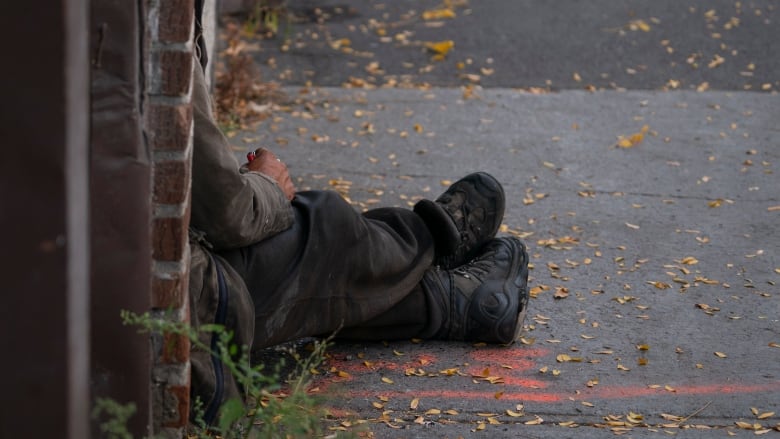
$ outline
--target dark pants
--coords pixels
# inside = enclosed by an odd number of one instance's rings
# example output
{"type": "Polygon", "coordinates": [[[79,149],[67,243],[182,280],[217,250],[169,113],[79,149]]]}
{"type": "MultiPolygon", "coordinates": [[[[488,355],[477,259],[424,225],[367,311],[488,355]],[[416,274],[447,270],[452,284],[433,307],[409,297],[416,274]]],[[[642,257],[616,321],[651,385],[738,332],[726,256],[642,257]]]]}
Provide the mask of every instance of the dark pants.
{"type": "Polygon", "coordinates": [[[323,191],[298,192],[293,202],[296,220],[291,228],[261,242],[241,249],[220,253],[243,277],[254,300],[256,324],[254,348],[264,347],[306,336],[329,334],[340,328],[338,335],[345,338],[369,340],[393,339],[430,336],[438,330],[442,319],[419,283],[433,259],[433,238],[421,218],[410,210],[397,208],[380,208],[360,214],[335,192],[323,191]]]}

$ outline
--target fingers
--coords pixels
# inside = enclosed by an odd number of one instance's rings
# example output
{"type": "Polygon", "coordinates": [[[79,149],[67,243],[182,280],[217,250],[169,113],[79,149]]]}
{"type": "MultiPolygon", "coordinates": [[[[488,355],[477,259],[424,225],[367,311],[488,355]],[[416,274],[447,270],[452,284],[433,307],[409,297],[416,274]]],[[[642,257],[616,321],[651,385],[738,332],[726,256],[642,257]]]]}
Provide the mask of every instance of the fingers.
{"type": "Polygon", "coordinates": [[[290,201],[294,198],[295,188],[285,163],[280,160],[274,153],[264,148],[258,148],[255,152],[255,158],[247,164],[249,170],[263,173],[274,179],[287,197],[290,201]]]}

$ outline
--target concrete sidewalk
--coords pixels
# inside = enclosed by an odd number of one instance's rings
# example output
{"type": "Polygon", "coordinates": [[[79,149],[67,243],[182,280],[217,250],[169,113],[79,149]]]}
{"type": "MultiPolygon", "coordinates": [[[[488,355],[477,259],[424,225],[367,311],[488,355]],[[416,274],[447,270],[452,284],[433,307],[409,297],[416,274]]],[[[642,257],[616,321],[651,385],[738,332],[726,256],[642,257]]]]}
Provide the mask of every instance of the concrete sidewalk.
{"type": "Polygon", "coordinates": [[[239,133],[233,143],[270,146],[288,163],[301,188],[338,189],[358,207],[408,206],[421,197],[435,197],[450,181],[479,168],[491,172],[505,184],[508,200],[503,232],[520,236],[527,242],[533,265],[530,285],[534,294],[522,342],[504,347],[438,342],[336,345],[320,386],[341,396],[336,404],[348,418],[368,420],[375,437],[457,437],[483,431],[493,437],[600,437],[607,428],[635,436],[657,431],[685,433],[684,437],[711,437],[708,430],[683,431],[670,425],[694,413],[683,425],[725,429],[717,434],[755,434],[734,423],[758,424],[757,432],[778,425],[778,416],[765,414],[780,411],[780,365],[778,236],[775,228],[780,214],[779,133],[775,126],[780,103],[775,96],[718,92],[568,92],[534,95],[506,89],[481,90],[478,97],[464,100],[461,91],[452,89],[355,91],[337,88],[307,89],[302,97],[312,111],[297,107],[252,131],[239,133]],[[616,147],[619,138],[644,132],[641,142],[627,148],[616,147]]]}
{"type": "Polygon", "coordinates": [[[347,2],[317,4],[324,24],[295,24],[294,45],[259,44],[256,57],[270,77],[281,77],[294,104],[261,124],[231,138],[241,157],[248,149],[266,145],[287,162],[299,188],[336,189],[361,209],[383,206],[411,207],[421,197],[435,198],[451,182],[474,170],[487,170],[505,184],[508,205],[502,233],[520,236],[529,246],[533,297],[522,341],[508,347],[421,341],[335,345],[318,385],[333,407],[335,430],[366,431],[379,438],[670,436],[687,438],[777,436],[780,429],[780,235],[775,231],[780,218],[780,101],[775,94],[742,90],[776,89],[775,5],[765,1],[748,4],[694,0],[683,8],[675,1],[517,2],[486,1],[455,9],[458,18],[434,26],[418,18],[421,11],[440,7],[437,2],[347,2]],[[454,39],[455,51],[440,63],[432,63],[421,42],[454,39]],[[348,89],[332,85],[384,84],[403,77],[413,88],[348,89]],[[676,91],[602,91],[615,88],[667,89],[673,78],[683,85],[676,91]],[[575,90],[592,81],[597,93],[575,90]],[[479,74],[483,89],[464,73],[479,74]],[[692,52],[699,69],[686,61],[692,52]],[[350,51],[334,44],[347,40],[350,51]]]}

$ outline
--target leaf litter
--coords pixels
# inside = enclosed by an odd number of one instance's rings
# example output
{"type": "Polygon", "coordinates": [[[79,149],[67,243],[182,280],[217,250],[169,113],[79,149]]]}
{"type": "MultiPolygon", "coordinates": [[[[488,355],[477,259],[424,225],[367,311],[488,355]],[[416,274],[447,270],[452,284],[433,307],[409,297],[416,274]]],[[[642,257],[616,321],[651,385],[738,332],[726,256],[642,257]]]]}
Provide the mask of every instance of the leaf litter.
{"type": "MultiPolygon", "coordinates": [[[[601,250],[595,250],[591,258],[577,258],[583,261],[580,265],[572,263],[563,257],[538,265],[546,268],[550,277],[556,280],[547,285],[538,281],[544,276],[539,274],[531,290],[531,295],[535,300],[556,299],[562,303],[583,298],[580,294],[565,284],[560,284],[566,276],[565,272],[574,272],[594,263],[600,264],[601,250]]],[[[669,282],[658,280],[647,280],[645,288],[651,287],[656,290],[677,290],[682,293],[700,285],[718,285],[728,288],[725,284],[709,279],[705,276],[691,271],[678,270],[669,282]]],[[[461,373],[458,367],[448,369],[442,369],[436,372],[427,372],[420,368],[414,369],[413,373],[404,374],[409,377],[468,377],[482,384],[495,385],[503,384],[503,377],[486,370],[476,375],[461,373]]],[[[576,234],[537,240],[537,251],[546,253],[579,251],[581,237],[576,234]]],[[[626,433],[632,428],[649,425],[644,423],[642,414],[631,413],[605,416],[605,426],[612,428],[612,432],[617,435],[626,433]]],[[[595,285],[585,289],[586,294],[590,289],[592,295],[612,293],[613,301],[622,306],[634,306],[642,297],[622,294],[614,296],[615,290],[610,288],[610,278],[602,285],[595,285]]],[[[649,125],[643,125],[641,129],[631,134],[619,135],[615,147],[629,149],[643,145],[649,135],[653,135],[650,131],[649,125]]],[[[440,61],[444,56],[456,54],[454,40],[418,42],[434,57],[441,56],[440,61]]],[[[525,238],[537,235],[546,236],[541,229],[532,225],[521,227],[502,225],[501,232],[525,238]]],[[[657,24],[649,20],[638,19],[628,23],[626,30],[647,33],[655,30],[657,24]]],[[[458,16],[453,12],[451,18],[445,8],[424,11],[420,16],[423,20],[448,20],[458,16]]],[[[729,61],[726,55],[713,55],[710,59],[698,57],[696,61],[714,70],[729,61]]],[[[609,274],[614,279],[632,269],[632,261],[621,256],[613,259],[618,269],[617,275],[609,274]]],[[[669,265],[688,270],[699,267],[698,260],[693,256],[686,256],[669,265]]],[[[332,179],[331,186],[348,198],[352,190],[352,183],[342,179],[332,179]]],[[[696,304],[696,308],[713,317],[724,305],[715,306],[701,302],[696,304]]],[[[581,362],[588,364],[584,357],[573,357],[568,354],[558,354],[562,368],[566,363],[581,362]],[[580,359],[576,361],[571,358],[580,359]]],[[[366,72],[370,75],[382,75],[382,67],[377,63],[366,63],[366,72]]],[[[531,191],[526,193],[523,203],[529,206],[544,199],[531,191]]],[[[716,208],[734,202],[725,198],[718,198],[708,202],[709,208],[716,208]]],[[[362,78],[355,78],[354,86],[367,88],[379,83],[362,78]]],[[[423,414],[430,416],[458,413],[454,410],[430,409],[423,414]]],[[[537,328],[549,326],[550,317],[538,316],[533,320],[537,328]]],[[[341,50],[353,46],[350,39],[335,40],[335,49],[341,50]]],[[[425,132],[421,124],[406,126],[407,134],[420,134],[425,132]]],[[[376,25],[377,34],[391,35],[392,26],[384,26],[376,25]]],[[[758,419],[769,419],[775,414],[766,410],[752,414],[758,419]],[[759,414],[766,418],[758,418],[759,414]]],[[[754,431],[763,431],[764,427],[757,428],[757,422],[740,424],[735,422],[736,427],[743,428],[747,425],[754,431]]],[[[527,331],[520,343],[526,345],[535,344],[535,337],[529,337],[531,331],[527,331]]],[[[324,143],[332,140],[317,134],[308,134],[314,142],[324,143]]],[[[402,418],[393,418],[388,416],[384,421],[396,426],[404,424],[402,418]]],[[[592,354],[613,355],[615,350],[605,347],[592,354]]],[[[494,423],[489,420],[480,422],[475,430],[481,431],[494,423]]],[[[375,134],[377,128],[372,123],[363,129],[366,135],[375,134]]],[[[536,416],[532,419],[523,422],[528,425],[536,425],[543,422],[541,417],[536,416]]],[[[635,222],[624,222],[627,228],[637,230],[644,224],[635,222]]],[[[586,187],[582,198],[593,198],[596,192],[586,187]]],[[[598,379],[593,379],[582,385],[589,388],[598,385],[598,379]]],[[[617,363],[617,368],[631,374],[630,369],[622,365],[630,363],[617,363]]],[[[557,425],[566,426],[577,426],[571,421],[561,421],[557,425]]],[[[416,402],[415,407],[408,407],[412,410],[419,408],[420,398],[414,398],[411,402],[416,402]]],[[[716,352],[714,356],[728,360],[726,353],[716,352]]],[[[597,338],[583,333],[582,339],[587,341],[597,338]]],[[[487,76],[492,71],[481,67],[479,72],[487,76]]],[[[465,80],[476,82],[477,77],[464,75],[465,80]]],[[[624,291],[630,290],[632,286],[627,282],[622,285],[624,291]]],[[[780,210],[780,206],[768,206],[767,211],[780,210]]],[[[381,377],[384,383],[393,382],[389,377],[381,377]]],[[[675,391],[672,387],[667,385],[663,389],[669,392],[675,391]]],[[[560,340],[548,339],[548,343],[560,343],[560,340]]],[[[778,347],[777,343],[769,343],[769,347],[778,347]]],[[[339,375],[351,376],[346,372],[340,371],[339,375]]],[[[248,106],[257,110],[259,104],[248,106]]],[[[556,375],[554,368],[548,376],[556,375]]],[[[635,292],[642,288],[633,285],[635,292]]],[[[677,416],[677,422],[686,418],[677,416]]],[[[509,414],[508,409],[505,416],[516,417],[509,414]]],[[[775,268],[775,272],[780,273],[780,268],[775,268]]],[[[525,416],[524,412],[513,412],[525,416]]],[[[385,159],[381,156],[377,161],[385,159]]],[[[534,275],[539,273],[538,268],[534,275]]],[[[493,417],[496,422],[498,418],[493,417]]]]}

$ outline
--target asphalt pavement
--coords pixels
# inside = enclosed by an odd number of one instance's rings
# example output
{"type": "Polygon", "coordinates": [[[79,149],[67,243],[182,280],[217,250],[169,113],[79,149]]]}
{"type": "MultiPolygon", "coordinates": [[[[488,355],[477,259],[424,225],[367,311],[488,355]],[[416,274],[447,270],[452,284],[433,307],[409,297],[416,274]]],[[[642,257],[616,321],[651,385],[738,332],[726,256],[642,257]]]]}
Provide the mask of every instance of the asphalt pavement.
{"type": "Polygon", "coordinates": [[[450,182],[474,170],[487,170],[505,184],[507,209],[501,233],[520,236],[530,247],[532,299],[522,338],[512,346],[413,340],[382,343],[340,343],[332,348],[317,385],[332,407],[334,433],[344,429],[379,438],[478,437],[747,437],[780,435],[780,234],[780,148],[779,5],[772,1],[473,1],[290,1],[286,5],[295,18],[281,28],[277,38],[245,40],[266,78],[281,82],[288,97],[265,121],[232,134],[237,151],[266,145],[287,162],[299,188],[337,189],[359,209],[387,206],[409,207],[421,197],[435,198],[450,182]]]}

